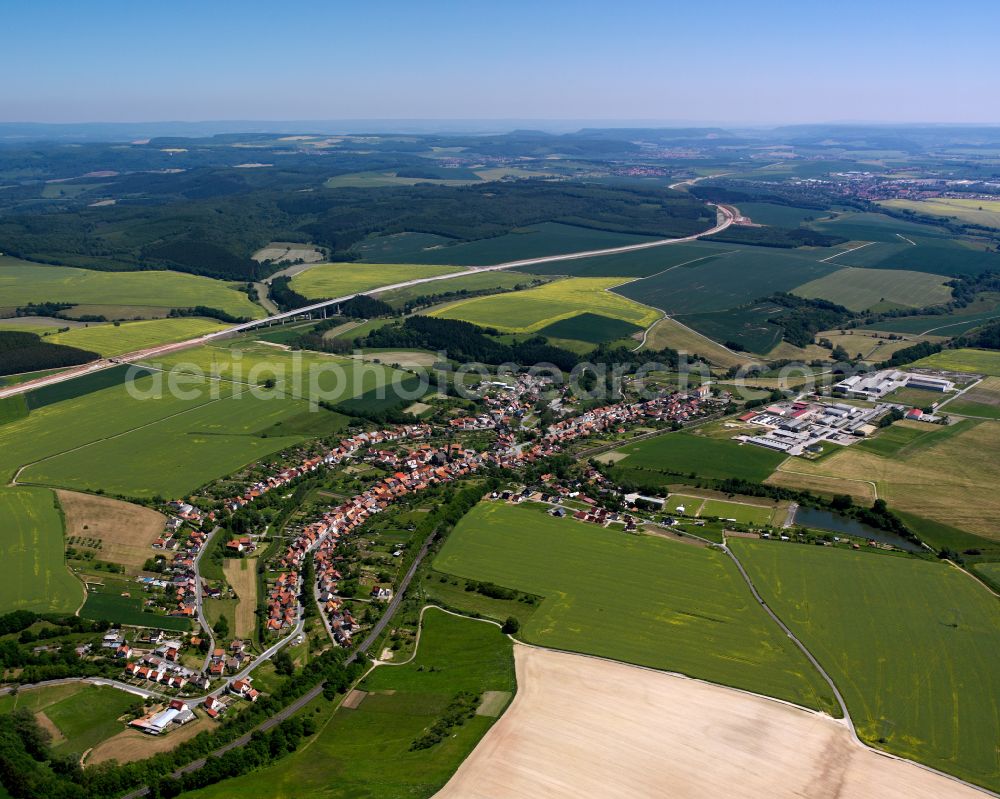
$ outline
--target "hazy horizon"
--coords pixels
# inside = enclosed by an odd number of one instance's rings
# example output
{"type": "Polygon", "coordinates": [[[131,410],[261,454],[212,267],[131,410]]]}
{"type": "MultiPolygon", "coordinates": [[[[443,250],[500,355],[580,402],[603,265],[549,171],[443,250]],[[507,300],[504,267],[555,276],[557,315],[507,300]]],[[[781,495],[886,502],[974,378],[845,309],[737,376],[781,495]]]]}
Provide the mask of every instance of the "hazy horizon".
{"type": "Polygon", "coordinates": [[[437,1],[418,5],[389,0],[372,9],[305,2],[282,12],[263,2],[201,4],[180,0],[169,10],[112,0],[70,5],[45,0],[0,11],[8,35],[0,60],[6,79],[0,87],[0,122],[68,123],[326,120],[602,121],[608,127],[640,119],[669,125],[767,126],[861,120],[843,124],[998,124],[999,81],[988,60],[1000,22],[999,5],[978,0],[950,7],[946,16],[928,0],[878,6],[851,0],[826,10],[769,0],[751,5],[724,0],[709,9],[642,1],[611,5],[592,1],[538,5],[515,0],[498,9],[437,1]]]}

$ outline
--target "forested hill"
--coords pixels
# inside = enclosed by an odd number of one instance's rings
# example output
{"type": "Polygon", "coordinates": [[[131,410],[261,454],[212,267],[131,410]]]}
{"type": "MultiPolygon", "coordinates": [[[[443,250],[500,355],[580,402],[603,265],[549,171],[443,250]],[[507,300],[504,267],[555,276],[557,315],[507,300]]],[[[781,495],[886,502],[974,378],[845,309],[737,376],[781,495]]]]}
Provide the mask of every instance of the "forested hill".
{"type": "Polygon", "coordinates": [[[270,241],[310,241],[328,249],[334,258],[352,258],[351,247],[368,235],[407,231],[433,233],[464,242],[501,235],[519,227],[551,221],[610,231],[661,236],[687,235],[705,229],[715,220],[712,211],[691,195],[661,188],[531,180],[480,183],[464,186],[422,184],[373,188],[303,189],[302,173],[270,173],[265,181],[245,170],[200,169],[177,175],[148,174],[101,178],[104,192],[117,193],[116,184],[125,195],[113,205],[96,206],[65,203],[62,208],[24,203],[0,217],[0,251],[29,260],[104,270],[169,269],[233,280],[257,279],[269,270],[250,259],[254,252],[270,241]]]}

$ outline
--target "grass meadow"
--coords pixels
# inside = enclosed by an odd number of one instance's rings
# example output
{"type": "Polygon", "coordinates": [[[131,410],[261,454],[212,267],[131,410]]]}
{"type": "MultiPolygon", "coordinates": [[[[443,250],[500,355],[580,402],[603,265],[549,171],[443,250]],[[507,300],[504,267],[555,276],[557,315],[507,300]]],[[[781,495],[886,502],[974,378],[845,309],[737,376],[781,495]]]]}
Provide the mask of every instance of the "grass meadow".
{"type": "Polygon", "coordinates": [[[764,526],[770,524],[776,510],[772,507],[713,499],[707,499],[701,508],[699,516],[704,517],[717,517],[721,519],[733,520],[741,524],[749,524],[757,526],[764,526]]]}
{"type": "Polygon", "coordinates": [[[165,308],[206,306],[225,311],[235,316],[258,318],[265,315],[264,309],[250,300],[246,293],[223,281],[194,275],[168,271],[108,272],[68,267],[42,265],[0,255],[0,294],[4,305],[21,306],[29,303],[54,302],[124,306],[145,306],[165,308]]]}
{"type": "Polygon", "coordinates": [[[45,338],[47,342],[67,345],[95,352],[102,356],[107,357],[129,353],[165,344],[183,341],[222,329],[228,326],[218,321],[194,317],[183,317],[127,322],[116,324],[100,324],[73,328],[65,332],[54,334],[45,338]]]}
{"type": "Polygon", "coordinates": [[[622,282],[622,278],[570,278],[512,294],[488,296],[461,301],[432,311],[429,315],[442,318],[457,319],[510,332],[534,332],[560,321],[584,313],[592,313],[620,320],[641,328],[649,327],[660,315],[658,311],[608,291],[622,282]]]}
{"type": "Polygon", "coordinates": [[[819,676],[754,601],[731,561],[722,553],[650,536],[630,535],[568,519],[555,519],[541,507],[484,502],[468,513],[450,535],[434,563],[434,569],[470,579],[481,580],[545,597],[520,630],[526,642],[669,670],[773,696],[811,707],[832,709],[830,697],[819,676]]]}
{"type": "Polygon", "coordinates": [[[995,377],[1000,376],[1000,352],[996,351],[970,349],[966,348],[943,351],[914,362],[913,366],[941,369],[959,372],[976,373],[995,377]]]}
{"type": "MultiPolygon", "coordinates": [[[[290,287],[309,299],[318,299],[344,296],[414,279],[460,272],[457,267],[401,264],[331,263],[316,265],[292,278],[290,287]]],[[[426,291],[434,291],[439,284],[424,287],[426,291]]]]}
{"type": "Polygon", "coordinates": [[[1000,684],[995,675],[1000,656],[1000,619],[996,599],[969,577],[943,563],[865,552],[739,540],[730,542],[765,599],[827,669],[843,693],[860,737],[870,744],[997,790],[1000,786],[996,744],[1000,737],[1000,684]]]}
{"type": "Polygon", "coordinates": [[[808,298],[822,298],[846,307],[854,311],[861,311],[878,306],[896,306],[921,307],[945,303],[951,300],[952,289],[945,285],[946,278],[923,272],[911,272],[903,270],[884,270],[847,267],[799,286],[793,290],[794,294],[808,298]]]}
{"type": "Polygon", "coordinates": [[[512,289],[520,285],[526,286],[533,280],[540,279],[539,275],[503,270],[467,274],[429,284],[420,284],[413,286],[380,293],[377,298],[397,307],[418,297],[446,292],[465,291],[480,291],[512,289]]]}
{"type": "Polygon", "coordinates": [[[742,215],[749,217],[754,223],[765,225],[790,228],[797,228],[805,222],[829,215],[829,212],[817,209],[769,203],[747,202],[740,202],[738,207],[742,215]]]}
{"type": "Polygon", "coordinates": [[[138,697],[110,687],[75,684],[45,687],[19,691],[16,695],[0,696],[0,712],[10,712],[18,708],[27,708],[36,713],[43,713],[60,733],[53,740],[53,749],[60,754],[74,753],[78,755],[125,729],[125,724],[118,719],[140,701],[138,697]]]}
{"type": "Polygon", "coordinates": [[[193,799],[220,799],[238,796],[248,799],[290,799],[307,796],[321,796],[325,799],[426,799],[440,790],[496,719],[485,715],[474,715],[429,749],[411,750],[409,745],[439,718],[450,701],[462,690],[481,695],[485,691],[515,692],[514,666],[511,643],[494,624],[451,616],[433,608],[425,612],[418,650],[413,661],[405,665],[378,667],[359,685],[368,694],[356,709],[342,708],[333,713],[328,704],[318,705],[327,716],[318,719],[319,733],[299,750],[270,767],[190,794],[193,799]]]}
{"type": "Polygon", "coordinates": [[[145,596],[138,584],[102,574],[98,577],[90,578],[86,601],[79,614],[84,618],[121,624],[154,627],[181,632],[189,632],[192,623],[189,619],[157,614],[145,609],[144,604],[145,596]],[[131,596],[122,596],[125,592],[131,596]]]}
{"type": "Polygon", "coordinates": [[[2,486],[0,490],[0,551],[4,555],[0,564],[0,613],[21,610],[44,612],[72,613],[79,607],[84,597],[82,585],[67,569],[64,556],[63,523],[53,492],[42,488],[2,486]]]}
{"type": "Polygon", "coordinates": [[[949,402],[942,411],[949,414],[956,414],[995,419],[1000,419],[1000,377],[990,377],[985,378],[960,396],[949,402]]]}
{"type": "Polygon", "coordinates": [[[713,479],[740,478],[762,483],[784,459],[784,455],[763,448],[722,439],[711,438],[683,432],[663,435],[621,447],[617,452],[628,456],[615,462],[614,472],[641,482],[651,482],[665,485],[692,474],[698,477],[713,479]]]}
{"type": "Polygon", "coordinates": [[[994,540],[1000,539],[1000,534],[993,520],[1000,515],[1000,493],[982,488],[1000,482],[1000,422],[965,420],[958,424],[937,430],[927,438],[903,445],[892,439],[888,445],[880,445],[876,437],[871,446],[886,450],[884,455],[856,445],[842,449],[829,457],[816,461],[797,460],[787,466],[783,465],[770,482],[786,486],[816,490],[821,483],[829,493],[856,493],[858,487],[870,481],[876,484],[879,497],[885,498],[891,508],[994,540]]]}
{"type": "Polygon", "coordinates": [[[962,221],[993,228],[1000,228],[1000,201],[994,201],[975,199],[937,198],[928,200],[885,200],[881,204],[892,209],[913,211],[922,214],[955,218],[962,221]]]}

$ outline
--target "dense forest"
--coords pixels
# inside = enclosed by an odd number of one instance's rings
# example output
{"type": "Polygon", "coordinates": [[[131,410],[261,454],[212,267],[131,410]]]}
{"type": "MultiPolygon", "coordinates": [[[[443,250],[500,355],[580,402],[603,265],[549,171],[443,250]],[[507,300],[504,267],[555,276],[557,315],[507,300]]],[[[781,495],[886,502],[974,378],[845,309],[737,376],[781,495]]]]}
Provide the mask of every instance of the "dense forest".
{"type": "MultiPolygon", "coordinates": [[[[360,342],[361,346],[377,348],[417,348],[446,353],[447,357],[460,362],[494,364],[510,363],[525,366],[549,363],[564,371],[571,371],[580,364],[606,365],[634,363],[638,357],[627,348],[604,344],[583,355],[554,346],[543,336],[535,335],[513,344],[504,343],[496,339],[497,331],[462,321],[423,316],[409,316],[402,321],[376,329],[360,342]]],[[[643,350],[641,360],[648,362],[656,362],[670,368],[677,367],[680,355],[673,349],[643,350]]]]}
{"type": "MultiPolygon", "coordinates": [[[[193,168],[82,176],[50,184],[24,179],[0,195],[0,251],[40,263],[68,265],[110,271],[168,269],[230,280],[257,280],[277,270],[278,265],[257,263],[250,256],[269,241],[311,242],[328,250],[335,260],[353,260],[352,247],[367,236],[412,231],[439,235],[462,242],[502,235],[518,227],[552,221],[601,230],[660,236],[686,235],[705,229],[715,216],[695,197],[658,186],[634,186],[535,179],[487,182],[465,169],[445,169],[414,155],[365,161],[352,153],[304,160],[296,153],[274,170],[235,169],[200,156],[193,168]],[[323,182],[330,174],[390,167],[417,179],[470,178],[470,185],[437,185],[421,182],[399,186],[326,188],[323,182]]],[[[16,159],[0,146],[0,174],[21,172],[38,161],[22,153],[16,159]]],[[[246,160],[246,151],[225,147],[246,160]]],[[[65,163],[64,171],[84,169],[65,163]]],[[[80,155],[98,157],[86,147],[80,155]]],[[[159,165],[162,152],[149,160],[159,165]]]]}
{"type": "Polygon", "coordinates": [[[99,358],[98,353],[64,345],[48,343],[35,333],[15,331],[0,331],[0,376],[40,370],[79,365],[99,358]]]}
{"type": "Polygon", "coordinates": [[[805,347],[811,344],[816,333],[838,327],[855,318],[855,314],[844,307],[823,299],[807,299],[786,293],[776,293],[760,301],[780,306],[783,310],[769,318],[768,322],[782,327],[784,340],[796,346],[805,347]]]}

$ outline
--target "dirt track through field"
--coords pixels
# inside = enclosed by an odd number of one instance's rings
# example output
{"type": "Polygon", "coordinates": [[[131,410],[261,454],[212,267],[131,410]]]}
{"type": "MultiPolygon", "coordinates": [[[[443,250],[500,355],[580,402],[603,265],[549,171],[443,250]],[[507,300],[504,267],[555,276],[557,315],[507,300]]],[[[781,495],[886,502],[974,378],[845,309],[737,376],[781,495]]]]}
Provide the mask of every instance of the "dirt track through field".
{"type": "Polygon", "coordinates": [[[239,559],[235,558],[227,558],[224,562],[224,572],[226,579],[237,595],[239,599],[235,614],[235,636],[239,638],[249,637],[253,633],[255,621],[255,614],[257,599],[257,579],[256,558],[239,559]]]}
{"type": "Polygon", "coordinates": [[[512,705],[436,797],[442,799],[601,799],[608,797],[670,797],[674,799],[729,797],[776,799],[982,799],[982,793],[914,765],[877,754],[853,742],[846,726],[830,717],[738,691],[613,662],[516,645],[515,650],[518,690],[512,705]]]}

